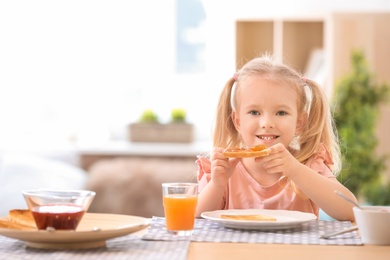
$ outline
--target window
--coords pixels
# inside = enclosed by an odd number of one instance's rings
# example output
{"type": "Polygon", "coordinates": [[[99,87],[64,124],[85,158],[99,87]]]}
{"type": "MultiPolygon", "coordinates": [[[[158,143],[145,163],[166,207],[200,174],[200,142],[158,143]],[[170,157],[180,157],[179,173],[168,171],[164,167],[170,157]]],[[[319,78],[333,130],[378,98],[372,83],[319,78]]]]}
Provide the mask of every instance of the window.
{"type": "Polygon", "coordinates": [[[216,97],[210,94],[204,95],[210,85],[205,84],[205,73],[204,50],[206,45],[202,30],[205,18],[205,14],[201,1],[192,0],[162,1],[157,0],[135,1],[48,1],[39,0],[35,1],[8,1],[0,3],[0,141],[17,140],[22,137],[32,140],[85,140],[96,141],[109,139],[126,138],[126,126],[137,119],[144,109],[150,108],[156,110],[163,122],[169,120],[170,110],[176,107],[187,108],[189,121],[196,124],[198,139],[210,138],[211,110],[215,108],[216,97]]]}
{"type": "Polygon", "coordinates": [[[176,32],[176,71],[179,73],[204,72],[204,60],[203,53],[205,49],[205,40],[204,29],[205,11],[201,1],[199,0],[177,0],[176,17],[177,17],[176,24],[177,31],[176,32]]]}

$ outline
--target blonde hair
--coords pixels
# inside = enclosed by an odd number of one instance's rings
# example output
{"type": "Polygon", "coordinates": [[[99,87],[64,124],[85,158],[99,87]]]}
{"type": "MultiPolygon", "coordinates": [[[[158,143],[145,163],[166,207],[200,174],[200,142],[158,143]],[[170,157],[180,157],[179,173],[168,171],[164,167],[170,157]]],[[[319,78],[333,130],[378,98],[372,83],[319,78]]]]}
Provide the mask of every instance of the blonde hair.
{"type": "Polygon", "coordinates": [[[247,63],[231,78],[227,82],[222,90],[217,108],[214,128],[213,131],[213,143],[214,147],[223,147],[227,148],[238,147],[242,145],[241,138],[235,127],[231,116],[233,111],[239,102],[239,96],[246,79],[255,76],[263,77],[271,81],[283,83],[296,89],[298,96],[298,113],[308,112],[308,120],[306,124],[303,128],[298,139],[300,149],[294,152],[294,156],[303,164],[314,154],[321,143],[326,147],[330,154],[334,164],[327,166],[336,174],[341,168],[340,150],[337,135],[328,101],[320,86],[312,80],[305,79],[296,71],[284,64],[276,62],[268,55],[259,57],[255,58],[247,63]]]}

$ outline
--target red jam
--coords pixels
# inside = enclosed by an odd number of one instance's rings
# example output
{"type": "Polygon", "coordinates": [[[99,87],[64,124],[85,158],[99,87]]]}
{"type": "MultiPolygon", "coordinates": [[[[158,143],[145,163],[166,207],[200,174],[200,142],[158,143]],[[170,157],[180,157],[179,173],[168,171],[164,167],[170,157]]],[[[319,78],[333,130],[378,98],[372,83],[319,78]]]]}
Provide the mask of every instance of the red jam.
{"type": "Polygon", "coordinates": [[[57,230],[75,230],[77,227],[81,219],[84,214],[84,210],[80,207],[72,205],[45,205],[47,206],[36,207],[32,212],[34,218],[38,229],[47,229],[49,226],[57,230]]]}

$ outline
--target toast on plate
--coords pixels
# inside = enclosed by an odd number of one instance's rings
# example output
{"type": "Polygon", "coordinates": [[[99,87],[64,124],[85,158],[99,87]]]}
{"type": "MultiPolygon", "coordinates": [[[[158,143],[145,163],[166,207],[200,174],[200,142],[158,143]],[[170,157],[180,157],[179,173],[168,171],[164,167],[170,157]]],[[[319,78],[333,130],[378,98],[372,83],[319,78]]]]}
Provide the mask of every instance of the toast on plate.
{"type": "Polygon", "coordinates": [[[220,217],[223,219],[239,220],[256,221],[276,221],[277,219],[273,217],[263,215],[259,214],[255,214],[253,215],[221,215],[220,217]]]}
{"type": "Polygon", "coordinates": [[[36,224],[32,214],[30,210],[24,209],[12,209],[14,210],[10,210],[8,216],[9,221],[16,223],[22,224],[23,225],[32,227],[36,228],[36,224]]]}
{"type": "Polygon", "coordinates": [[[37,228],[33,217],[31,212],[29,210],[25,209],[12,209],[14,210],[10,210],[7,218],[1,218],[0,221],[0,228],[4,228],[20,230],[36,230],[37,228]]]}

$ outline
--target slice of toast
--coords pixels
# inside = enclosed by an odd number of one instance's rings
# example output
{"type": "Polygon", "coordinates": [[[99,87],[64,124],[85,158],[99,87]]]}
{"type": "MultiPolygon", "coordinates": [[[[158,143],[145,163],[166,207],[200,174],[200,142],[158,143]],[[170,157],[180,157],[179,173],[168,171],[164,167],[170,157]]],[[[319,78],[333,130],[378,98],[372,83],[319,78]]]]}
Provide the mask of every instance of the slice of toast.
{"type": "Polygon", "coordinates": [[[253,215],[221,215],[220,217],[224,219],[240,220],[255,221],[276,221],[277,219],[273,217],[257,214],[253,215]]]}
{"type": "Polygon", "coordinates": [[[10,229],[21,230],[37,230],[37,228],[35,227],[28,226],[21,224],[9,221],[8,219],[0,219],[0,228],[10,229]]]}
{"type": "Polygon", "coordinates": [[[14,210],[10,210],[7,218],[1,218],[0,221],[0,228],[12,229],[19,230],[37,230],[37,228],[33,217],[31,212],[29,210],[25,209],[12,209],[14,210]]]}
{"type": "Polygon", "coordinates": [[[30,210],[26,209],[14,209],[9,211],[8,218],[9,221],[15,223],[30,227],[37,228],[32,214],[30,210]]]}

